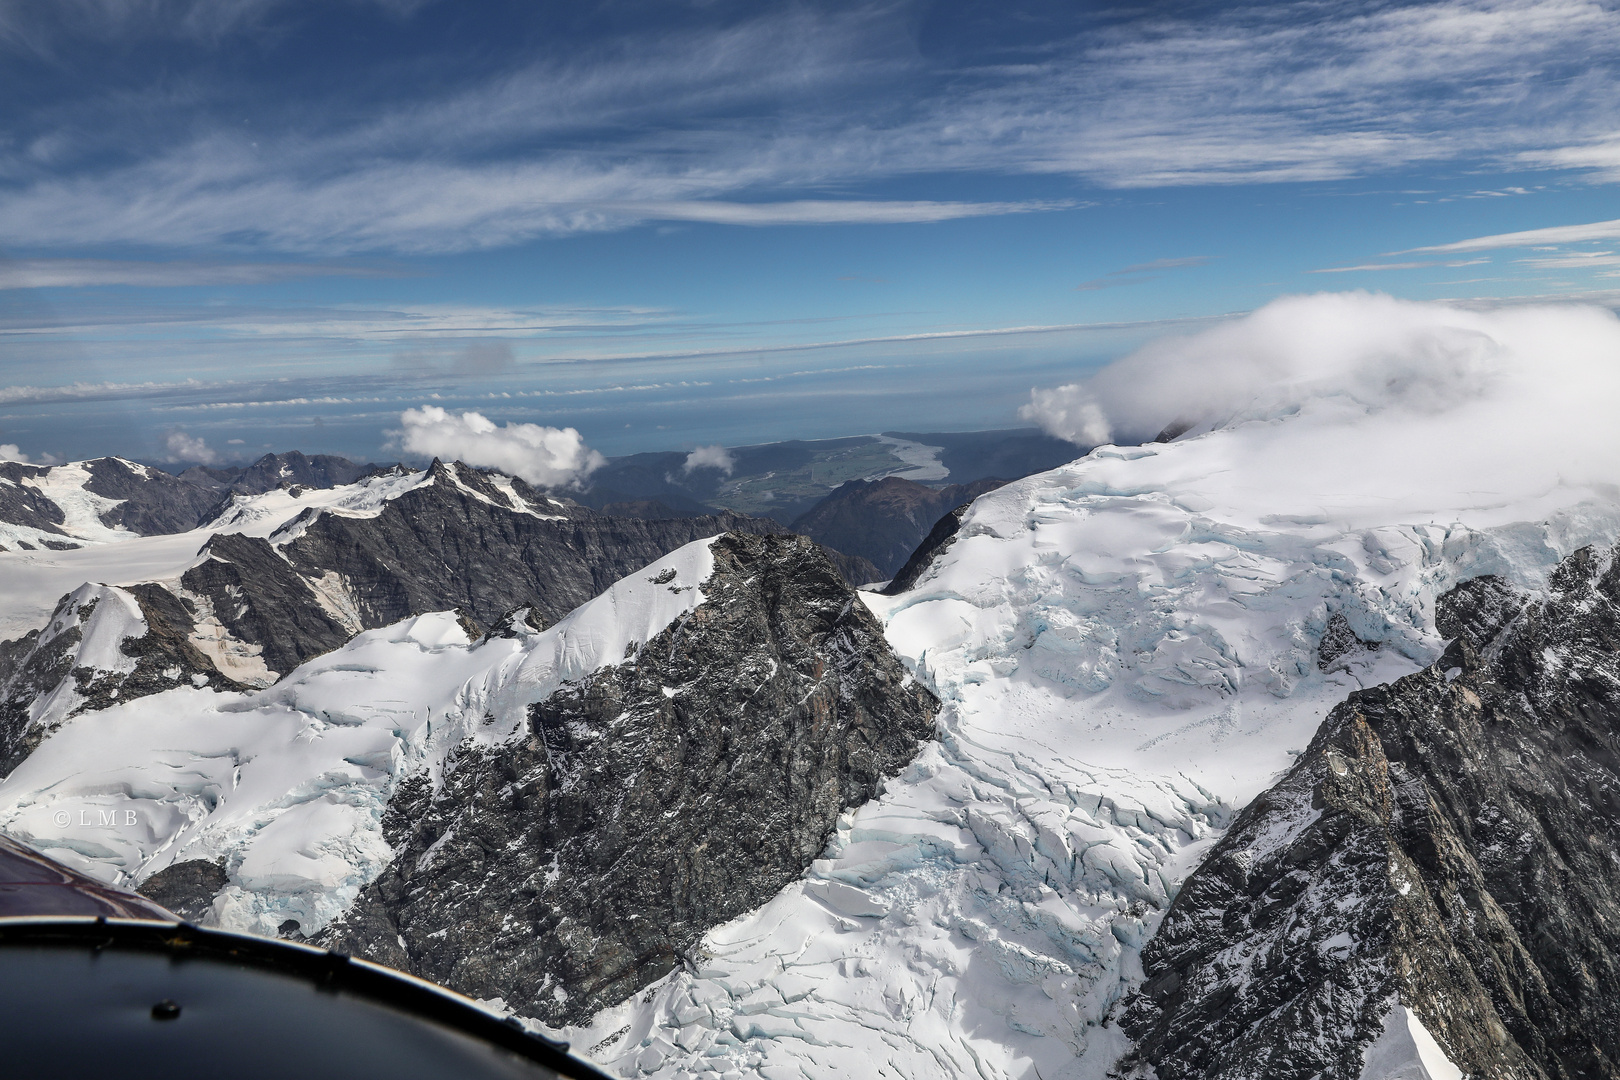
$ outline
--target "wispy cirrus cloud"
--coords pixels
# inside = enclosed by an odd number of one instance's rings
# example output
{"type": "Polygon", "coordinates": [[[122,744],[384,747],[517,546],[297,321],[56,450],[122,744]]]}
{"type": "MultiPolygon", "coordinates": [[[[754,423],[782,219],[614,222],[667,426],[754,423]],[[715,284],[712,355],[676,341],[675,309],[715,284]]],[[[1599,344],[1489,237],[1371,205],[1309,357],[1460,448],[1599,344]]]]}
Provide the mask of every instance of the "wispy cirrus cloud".
{"type": "Polygon", "coordinates": [[[1593,269],[1620,266],[1620,255],[1612,251],[1578,251],[1530,257],[1514,260],[1518,263],[1540,270],[1593,269]]]}
{"type": "Polygon", "coordinates": [[[1320,268],[1306,271],[1313,274],[1362,272],[1379,272],[1401,270],[1436,268],[1455,268],[1485,263],[1490,260],[1481,258],[1468,260],[1448,261],[1434,260],[1363,264],[1341,267],[1320,268]]]}
{"type": "Polygon", "coordinates": [[[259,262],[215,263],[181,260],[168,261],[55,258],[0,259],[0,289],[106,286],[168,287],[260,284],[311,277],[388,277],[407,276],[409,272],[401,269],[310,263],[259,262]]]}
{"type": "Polygon", "coordinates": [[[1588,171],[1594,180],[1613,182],[1620,179],[1620,140],[1613,137],[1603,137],[1587,142],[1525,151],[1519,156],[1525,164],[1535,168],[1588,171]]]}
{"type": "Polygon", "coordinates": [[[619,166],[601,168],[581,160],[487,166],[381,164],[335,179],[311,183],[291,176],[265,177],[254,154],[233,163],[172,160],[145,165],[123,183],[146,194],[134,205],[98,179],[43,186],[0,201],[0,230],[16,244],[42,246],[83,243],[92,227],[102,239],[144,244],[211,245],[241,232],[244,222],[256,221],[253,240],[272,249],[319,253],[387,250],[413,254],[496,248],[540,236],[619,229],[650,221],[687,221],[760,226],[798,224],[897,224],[1048,211],[1073,207],[1073,201],[800,200],[743,202],[696,197],[727,193],[736,187],[724,177],[650,176],[619,166]]]}
{"type": "MultiPolygon", "coordinates": [[[[1447,0],[1415,4],[1289,3],[1126,18],[1085,14],[993,49],[968,40],[936,53],[920,47],[909,5],[774,9],[734,19],[695,13],[688,24],[616,31],[579,49],[497,52],[491,65],[403,68],[388,95],[369,83],[332,103],[318,97],[325,83],[270,97],[248,81],[222,87],[216,63],[134,88],[113,86],[0,122],[0,234],[22,248],[121,243],[176,247],[225,245],[317,254],[468,251],[511,245],[539,236],[619,229],[659,219],[743,225],[926,223],[973,216],[1051,212],[1080,204],[1059,199],[873,199],[859,189],[927,174],[1060,174],[1108,188],[1324,180],[1366,175],[1435,162],[1485,162],[1609,175],[1620,155],[1620,12],[1592,0],[1447,0]]],[[[169,18],[295,35],[299,23],[270,0],[174,4],[76,0],[69,9],[116,8],[126,20],[169,18]]],[[[28,38],[15,17],[0,38],[28,38]]]]}
{"type": "Polygon", "coordinates": [[[1155,281],[1164,271],[1202,266],[1211,261],[1209,256],[1188,256],[1184,257],[1163,258],[1129,266],[1108,273],[1098,278],[1091,279],[1075,286],[1076,291],[1091,291],[1155,281]]]}
{"type": "Polygon", "coordinates": [[[935,222],[971,217],[1029,213],[1072,208],[1077,204],[1072,200],[1035,200],[1000,202],[950,202],[885,200],[804,200],[756,203],[693,200],[682,202],[655,203],[619,206],[632,220],[673,220],[759,226],[790,224],[882,224],[935,222]]]}
{"type": "Polygon", "coordinates": [[[1620,239],[1620,219],[1590,223],[1549,227],[1477,237],[1449,243],[1410,249],[1394,254],[1467,252],[1526,247],[1548,247],[1574,243],[1620,239]]]}
{"type": "MultiPolygon", "coordinates": [[[[277,8],[293,6],[293,0],[52,0],[48,3],[11,2],[0,6],[0,43],[42,55],[53,55],[63,47],[63,38],[119,39],[128,37],[186,39],[214,42],[233,34],[257,31],[277,8]]],[[[366,5],[402,15],[422,5],[426,0],[352,0],[358,5],[366,5]]]]}

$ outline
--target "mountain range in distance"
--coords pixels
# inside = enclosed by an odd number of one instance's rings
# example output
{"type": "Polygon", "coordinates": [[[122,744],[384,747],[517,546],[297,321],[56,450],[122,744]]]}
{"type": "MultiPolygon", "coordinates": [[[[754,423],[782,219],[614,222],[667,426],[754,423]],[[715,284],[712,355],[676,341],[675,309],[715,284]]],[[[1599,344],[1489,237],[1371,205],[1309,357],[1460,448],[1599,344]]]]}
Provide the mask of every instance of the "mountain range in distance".
{"type": "MultiPolygon", "coordinates": [[[[668,519],[735,513],[773,520],[850,557],[872,563],[871,579],[891,578],[940,517],[996,485],[1070,460],[1081,450],[1032,428],[960,433],[899,433],[729,448],[690,467],[691,452],[671,451],[610,459],[582,488],[552,492],[561,500],[620,518],[668,519]]],[[[292,452],[265,455],[248,465],[190,467],[178,472],[107,457],[73,465],[87,474],[80,482],[87,493],[119,502],[110,524],[145,534],[181,532],[218,516],[233,496],[260,494],[280,488],[325,489],[354,482],[394,466],[357,463],[331,455],[292,452]]],[[[40,527],[49,536],[11,536],[10,545],[56,547],[80,542],[61,530],[61,517],[29,489],[15,485],[20,476],[46,476],[50,467],[0,462],[0,478],[14,481],[0,487],[0,547],[8,545],[4,524],[40,527]]]]}

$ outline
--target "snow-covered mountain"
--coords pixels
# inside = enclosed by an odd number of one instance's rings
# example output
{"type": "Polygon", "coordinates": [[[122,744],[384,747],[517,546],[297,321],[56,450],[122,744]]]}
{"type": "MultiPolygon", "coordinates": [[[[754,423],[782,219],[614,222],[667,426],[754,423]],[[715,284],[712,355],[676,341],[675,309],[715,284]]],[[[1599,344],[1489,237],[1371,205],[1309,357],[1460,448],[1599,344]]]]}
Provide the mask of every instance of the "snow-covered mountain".
{"type": "MultiPolygon", "coordinates": [[[[936,701],[890,654],[880,628],[820,549],[802,537],[730,535],[691,543],[631,575],[544,630],[522,608],[494,632],[474,638],[455,612],[423,615],[359,636],[258,692],[181,686],[69,717],[5,778],[0,828],[113,882],[147,884],[154,897],[231,930],[315,936],[485,997],[500,997],[543,1019],[585,1018],[666,973],[706,930],[765,902],[821,852],[840,814],[869,799],[931,733],[936,701]]],[[[85,642],[116,641],[116,630],[93,622],[85,642]]]]}
{"type": "Polygon", "coordinates": [[[281,454],[266,454],[250,466],[230,468],[193,467],[178,476],[121,458],[107,457],[52,466],[0,461],[0,550],[66,550],[85,545],[189,531],[217,517],[222,502],[234,495],[257,495],[277,489],[326,489],[350,484],[382,470],[327,455],[308,457],[295,451],[281,454]]]}
{"type": "MultiPolygon", "coordinates": [[[[823,859],[765,908],[708,936],[706,958],[571,1036],[624,1072],[670,1076],[737,1069],[831,1077],[880,1066],[894,1076],[1104,1076],[1130,1047],[1116,1008],[1142,981],[1141,953],[1183,881],[1243,807],[1303,756],[1321,720],[1351,691],[1412,673],[1441,656],[1434,603],[1458,582],[1487,573],[1535,591],[1564,556],[1620,531],[1620,447],[1611,417],[1620,399],[1620,327],[1609,313],[1535,310],[1488,315],[1379,300],[1326,298],[1160,351],[1166,366],[1179,371],[1189,356],[1229,355],[1244,380],[1255,355],[1267,360],[1245,399],[1203,394],[1229,410],[1164,443],[1101,448],[1073,464],[980,497],[907,592],[869,599],[897,650],[943,701],[939,738],[886,794],[849,816],[823,859]]],[[[1172,400],[1135,421],[1158,430],[1197,402],[1172,400]]],[[[1376,1016],[1354,1037],[1367,1043],[1379,1034],[1376,1016]]]]}
{"type": "Polygon", "coordinates": [[[194,527],[221,498],[214,485],[203,486],[184,481],[162,471],[119,458],[110,457],[49,467],[0,461],[0,547],[7,551],[68,550],[91,544],[121,541],[147,534],[177,532],[194,527]]]}
{"type": "MultiPolygon", "coordinates": [[[[1331,893],[1336,877],[1382,888],[1371,862],[1346,871],[1316,798],[1371,837],[1393,837],[1476,982],[1487,964],[1445,913],[1508,909],[1556,865],[1531,859],[1528,879],[1495,873],[1479,821],[1492,792],[1457,781],[1470,755],[1530,754],[1591,838],[1545,828],[1551,844],[1613,851],[1613,687],[1582,691],[1576,677],[1615,651],[1603,614],[1608,548],[1620,532],[1620,322],[1589,308],[1477,312],[1353,296],[1291,300],[1199,336],[1158,344],[1090,381],[1036,396],[1032,414],[1075,440],[1163,433],[1164,441],[1112,446],[984,495],[934,534],[892,595],[839,593],[823,571],[785,633],[720,633],[699,648],[701,671],[663,648],[802,589],[785,555],[719,576],[714,546],[682,547],[559,620],[421,613],[365,632],[258,690],[206,688],[167,652],[141,670],[103,644],[171,616],[85,593],[31,644],[44,671],[58,639],[110,662],[0,786],[0,827],[234,925],[399,949],[397,959],[548,1020],[621,1076],[1105,1077],[1109,1075],[1395,1077],[1613,1075],[1616,1039],[1595,1027],[1589,1055],[1537,1048],[1547,1025],[1600,1024],[1587,1004],[1620,989],[1611,971],[1557,942],[1498,952],[1538,980],[1591,979],[1567,1013],[1519,1011],[1489,990],[1469,1002],[1496,1015],[1499,1056],[1484,1054],[1428,983],[1359,977],[1355,1009],[1314,1011],[1286,983],[1243,983],[1234,970],[1381,971],[1404,956],[1376,937],[1395,906],[1331,893]],[[820,774],[842,792],[795,842],[808,867],[732,829],[714,853],[705,801],[783,791],[753,778],[800,775],[769,747],[801,745],[844,689],[887,686],[889,748],[863,773],[842,762],[820,774]],[[725,889],[677,931],[634,924],[647,913],[580,893],[581,924],[545,923],[571,881],[591,889],[620,865],[653,882],[713,880],[679,860],[677,824],[692,817],[700,855],[735,877],[765,867],[765,892],[725,889]],[[1525,686],[1542,688],[1502,724],[1559,724],[1596,747],[1577,777],[1545,740],[1499,734],[1442,754],[1459,701],[1507,702],[1525,686]],[[1446,874],[1431,874],[1403,819],[1339,783],[1338,763],[1358,775],[1401,769],[1399,807],[1472,790],[1424,828],[1461,852],[1446,874]],[[1292,1058],[1204,1055],[1197,1048],[1277,1043],[1262,1026],[1303,1001],[1295,1015],[1344,1021],[1292,1058]],[[1247,931],[1222,924],[1217,875],[1232,863],[1297,931],[1273,936],[1249,908],[1247,931]],[[933,739],[912,756],[917,710],[896,695],[925,689],[940,702],[933,739]],[[111,679],[168,678],[174,689],[110,706],[111,679]],[[675,781],[662,762],[713,742],[712,771],[675,781]],[[1500,636],[1486,609],[1537,612],[1545,628],[1500,636]],[[137,809],[140,826],[90,834],[74,820],[137,809]],[[1250,956],[1267,942],[1318,949],[1310,965],[1250,956]],[[1391,700],[1370,744],[1344,741],[1375,702],[1391,700]],[[1531,651],[1517,668],[1487,653],[1510,638],[1531,651]],[[1460,636],[1485,659],[1437,667],[1460,636]],[[823,608],[840,630],[796,647],[823,608]],[[1451,908],[1459,881],[1494,898],[1451,908]],[[769,708],[726,712],[767,684],[769,708]],[[768,723],[784,713],[795,718],[785,742],[768,723]],[[914,681],[875,643],[877,626],[914,681]]],[[[275,512],[159,575],[156,547],[130,580],[175,581],[240,643],[238,606],[349,620],[399,610],[365,574],[408,550],[425,571],[400,577],[493,611],[502,592],[451,580],[485,520],[536,535],[551,513],[452,466],[430,476],[374,479],[409,491],[291,521],[275,512]],[[235,573],[199,590],[183,580],[202,565],[235,573]],[[291,574],[315,599],[283,605],[291,574]]],[[[1568,888],[1568,934],[1605,942],[1568,888]]],[[[1511,910],[1496,926],[1534,936],[1511,910]]]]}

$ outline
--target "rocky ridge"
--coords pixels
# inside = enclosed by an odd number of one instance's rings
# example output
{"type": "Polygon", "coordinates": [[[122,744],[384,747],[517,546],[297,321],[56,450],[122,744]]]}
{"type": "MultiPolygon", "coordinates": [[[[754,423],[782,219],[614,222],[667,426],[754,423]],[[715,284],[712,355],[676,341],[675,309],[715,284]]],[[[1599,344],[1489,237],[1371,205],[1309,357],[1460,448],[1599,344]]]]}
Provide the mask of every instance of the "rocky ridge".
{"type": "MultiPolygon", "coordinates": [[[[328,651],[360,632],[429,611],[458,609],[482,629],[496,624],[514,609],[525,608],[537,626],[549,625],[632,571],[693,540],[730,531],[782,534],[788,530],[773,521],[729,513],[657,519],[615,517],[545,495],[518,479],[484,473],[460,464],[433,462],[420,483],[387,500],[375,514],[355,516],[312,507],[267,538],[220,533],[202,550],[206,558],[180,579],[184,591],[208,602],[214,615],[235,639],[259,650],[268,677],[328,651]]],[[[857,582],[877,577],[869,562],[828,552],[842,572],[857,582]]]]}
{"type": "Polygon", "coordinates": [[[1288,776],[1251,804],[1182,889],[1142,956],[1146,982],[1122,1012],[1120,1024],[1138,1043],[1124,1071],[1151,1069],[1161,1079],[1362,1077],[1363,1056],[1397,1001],[1415,1015],[1453,1064],[1468,1076],[1552,1080],[1620,1076],[1620,1023],[1611,1004],[1620,993],[1620,606],[1620,563],[1613,552],[1583,547],[1557,567],[1545,598],[1532,599],[1494,576],[1476,577],[1441,597],[1435,624],[1451,642],[1438,663],[1388,685],[1357,692],[1332,712],[1288,776]]]}
{"type": "Polygon", "coordinates": [[[395,858],[323,941],[484,997],[500,996],[517,1012],[553,1023],[577,1022],[633,993],[685,961],[705,930],[763,904],[821,854],[841,812],[872,798],[930,734],[938,701],[906,672],[886,644],[881,627],[816,545],[802,537],[732,534],[713,543],[714,567],[696,609],[613,665],[530,706],[527,729],[514,741],[486,749],[470,742],[453,753],[438,784],[424,772],[402,781],[383,822],[395,858]]]}
{"type": "Polygon", "coordinates": [[[219,689],[238,689],[191,641],[195,627],[190,614],[175,596],[157,585],[139,585],[124,589],[88,584],[61,599],[48,625],[14,641],[0,642],[0,777],[6,774],[64,721],[82,712],[178,686],[212,686],[219,689]]]}
{"type": "Polygon", "coordinates": [[[231,494],[261,494],[279,487],[330,488],[349,484],[382,470],[384,466],[359,464],[338,456],[321,454],[305,455],[297,450],[281,453],[267,453],[250,465],[238,468],[224,468],[195,466],[179,474],[179,479],[204,487],[231,494]]]}

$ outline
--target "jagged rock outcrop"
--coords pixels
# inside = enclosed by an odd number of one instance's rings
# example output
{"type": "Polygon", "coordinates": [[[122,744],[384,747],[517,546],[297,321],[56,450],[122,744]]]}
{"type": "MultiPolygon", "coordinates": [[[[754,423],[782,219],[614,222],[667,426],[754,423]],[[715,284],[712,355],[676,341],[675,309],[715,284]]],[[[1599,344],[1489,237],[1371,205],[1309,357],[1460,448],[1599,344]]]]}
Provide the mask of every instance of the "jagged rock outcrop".
{"type": "Polygon", "coordinates": [[[969,503],[980,495],[1003,485],[1003,480],[993,478],[935,488],[893,475],[873,481],[857,480],[847,482],[793,522],[792,529],[837,550],[869,559],[881,573],[876,580],[893,578],[943,515],[969,503]]]}
{"type": "Polygon", "coordinates": [[[1455,1065],[1470,1077],[1560,1079],[1620,1077],[1620,826],[1620,564],[1613,552],[1577,551],[1554,572],[1547,597],[1532,600],[1495,578],[1477,578],[1449,592],[1438,605],[1437,627],[1453,640],[1439,663],[1392,684],[1358,692],[1331,713],[1296,767],[1247,809],[1184,886],[1143,955],[1146,982],[1123,1011],[1120,1024],[1138,1043],[1125,1069],[1150,1065],[1160,1079],[1358,1078],[1365,1050],[1396,1000],[1414,1012],[1455,1065]]]}
{"type": "Polygon", "coordinates": [[[937,701],[892,655],[878,623],[816,545],[803,537],[729,534],[713,544],[714,573],[702,587],[703,603],[625,659],[535,704],[518,739],[487,750],[470,741],[451,756],[438,783],[425,771],[401,783],[383,823],[395,860],[323,939],[331,945],[433,978],[476,997],[502,996],[518,1012],[554,1023],[579,1021],[670,971],[708,929],[765,903],[822,852],[841,811],[870,799],[930,734],[937,701]]]}
{"type": "Polygon", "coordinates": [[[1345,615],[1341,612],[1334,612],[1328,619],[1317,645],[1317,667],[1321,670],[1330,670],[1341,659],[1359,652],[1375,652],[1381,648],[1381,643],[1362,639],[1356,635],[1345,615]]]}
{"type": "Polygon", "coordinates": [[[185,919],[198,922],[206,916],[216,895],[228,882],[228,876],[222,864],[202,859],[190,859],[173,864],[154,874],[139,885],[136,891],[185,919]]]}

